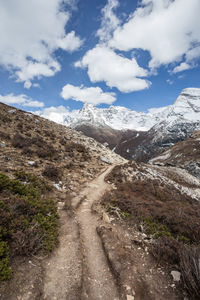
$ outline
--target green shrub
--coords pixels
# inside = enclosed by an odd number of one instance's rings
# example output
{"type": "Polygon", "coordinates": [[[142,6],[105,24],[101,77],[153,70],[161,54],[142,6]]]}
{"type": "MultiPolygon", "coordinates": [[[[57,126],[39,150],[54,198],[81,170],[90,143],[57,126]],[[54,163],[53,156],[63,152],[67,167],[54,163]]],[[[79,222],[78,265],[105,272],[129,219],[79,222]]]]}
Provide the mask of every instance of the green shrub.
{"type": "Polygon", "coordinates": [[[2,281],[10,279],[11,275],[11,270],[9,258],[9,248],[6,242],[0,241],[0,281],[2,281]]]}
{"type": "Polygon", "coordinates": [[[156,221],[151,219],[145,219],[144,221],[146,233],[154,236],[154,238],[165,237],[165,236],[172,237],[172,233],[171,233],[169,228],[167,226],[156,221]]]}
{"type": "Polygon", "coordinates": [[[10,278],[11,274],[9,256],[37,254],[40,251],[47,253],[51,251],[57,241],[58,233],[58,217],[57,210],[54,200],[45,197],[45,192],[51,188],[45,183],[45,181],[31,174],[20,171],[15,173],[15,179],[11,179],[4,174],[0,173],[0,244],[0,280],[5,280],[10,278]]]}

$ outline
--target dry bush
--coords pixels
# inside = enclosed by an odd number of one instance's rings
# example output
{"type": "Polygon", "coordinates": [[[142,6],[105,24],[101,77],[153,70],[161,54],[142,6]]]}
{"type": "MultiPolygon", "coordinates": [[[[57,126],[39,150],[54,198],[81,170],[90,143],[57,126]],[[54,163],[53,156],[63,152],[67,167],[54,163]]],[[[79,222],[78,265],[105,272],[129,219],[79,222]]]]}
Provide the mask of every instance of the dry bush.
{"type": "Polygon", "coordinates": [[[2,131],[0,131],[0,139],[5,140],[10,140],[10,134],[2,131]]]}
{"type": "Polygon", "coordinates": [[[179,262],[179,257],[178,252],[180,247],[182,247],[182,245],[176,240],[166,236],[164,237],[162,237],[156,240],[154,244],[151,248],[151,252],[158,262],[164,261],[171,264],[178,264],[179,262]]]}
{"type": "Polygon", "coordinates": [[[56,158],[57,154],[57,152],[53,147],[49,145],[49,146],[44,147],[46,148],[38,148],[36,151],[36,153],[39,158],[46,159],[51,159],[56,158]]]}
{"type": "Polygon", "coordinates": [[[12,141],[12,143],[11,141],[13,147],[18,148],[23,148],[31,146],[32,142],[30,138],[22,136],[21,134],[17,133],[13,136],[12,141]]]}
{"type": "Polygon", "coordinates": [[[13,232],[12,236],[12,240],[10,244],[10,246],[12,250],[12,255],[26,255],[26,256],[38,253],[39,250],[41,250],[41,246],[43,238],[41,235],[39,226],[38,222],[34,224],[30,225],[30,227],[16,230],[16,232],[13,232]]]}
{"type": "Polygon", "coordinates": [[[24,147],[22,151],[22,154],[26,155],[31,156],[35,153],[34,152],[31,148],[30,150],[30,147],[24,147]]]}
{"type": "Polygon", "coordinates": [[[195,298],[192,299],[199,299],[200,297],[200,247],[189,247],[185,246],[179,251],[180,261],[180,267],[182,278],[182,280],[186,289],[191,296],[195,298]]]}
{"type": "Polygon", "coordinates": [[[17,130],[18,128],[21,132],[23,129],[23,124],[22,123],[18,123],[16,127],[17,127],[17,130]]]}
{"type": "Polygon", "coordinates": [[[167,226],[169,232],[176,237],[181,237],[197,243],[200,241],[200,215],[199,210],[200,206],[198,202],[185,195],[181,194],[175,187],[170,187],[162,186],[159,181],[155,180],[148,181],[138,181],[117,184],[117,190],[112,191],[112,193],[108,193],[104,196],[103,201],[105,203],[112,203],[112,205],[119,207],[124,212],[128,212],[131,216],[135,218],[140,222],[146,220],[151,220],[167,226]]]}
{"type": "Polygon", "coordinates": [[[91,158],[88,150],[84,145],[76,143],[69,141],[65,144],[65,151],[69,157],[73,157],[78,155],[80,160],[81,161],[86,161],[90,159],[91,158]]]}
{"type": "Polygon", "coordinates": [[[12,122],[12,119],[8,116],[4,114],[0,114],[0,123],[4,125],[5,123],[9,123],[12,122]]]}
{"type": "Polygon", "coordinates": [[[57,167],[53,165],[47,165],[44,170],[42,174],[46,177],[56,182],[60,181],[62,174],[61,175],[61,170],[57,167]]]}
{"type": "Polygon", "coordinates": [[[35,146],[39,147],[43,147],[47,144],[46,143],[42,137],[38,135],[37,135],[32,138],[32,142],[35,146]]]}

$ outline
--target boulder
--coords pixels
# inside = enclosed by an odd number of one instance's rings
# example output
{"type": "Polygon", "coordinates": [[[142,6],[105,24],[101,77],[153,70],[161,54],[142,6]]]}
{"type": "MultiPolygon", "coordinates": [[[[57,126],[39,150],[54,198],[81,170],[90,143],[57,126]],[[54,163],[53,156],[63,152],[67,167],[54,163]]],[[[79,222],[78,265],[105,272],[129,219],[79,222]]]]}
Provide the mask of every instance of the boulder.
{"type": "Polygon", "coordinates": [[[172,275],[174,281],[179,282],[180,281],[181,273],[177,271],[171,271],[171,275],[172,275]]]}

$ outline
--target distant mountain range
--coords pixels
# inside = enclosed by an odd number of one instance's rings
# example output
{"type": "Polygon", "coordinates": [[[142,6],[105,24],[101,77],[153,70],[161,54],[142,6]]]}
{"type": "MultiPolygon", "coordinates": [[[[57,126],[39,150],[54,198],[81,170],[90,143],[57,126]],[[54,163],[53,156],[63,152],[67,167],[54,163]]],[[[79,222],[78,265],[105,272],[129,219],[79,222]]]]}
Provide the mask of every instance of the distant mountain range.
{"type": "Polygon", "coordinates": [[[97,126],[105,128],[107,127],[118,130],[126,130],[147,131],[155,125],[167,120],[167,123],[171,123],[175,121],[179,122],[184,120],[188,122],[200,121],[200,89],[196,88],[187,88],[189,89],[184,89],[173,105],[167,106],[166,107],[149,109],[148,113],[141,112],[137,112],[133,110],[128,109],[124,107],[116,106],[110,106],[109,108],[105,108],[101,109],[96,107],[91,104],[84,104],[83,108],[79,111],[73,112],[64,118],[63,124],[71,127],[75,127],[80,124],[97,126]]]}
{"type": "Polygon", "coordinates": [[[85,104],[81,110],[68,113],[63,119],[62,124],[81,131],[86,135],[94,138],[103,143],[106,143],[113,150],[127,159],[133,159],[139,161],[147,161],[153,157],[164,151],[167,147],[171,146],[177,142],[183,140],[196,130],[200,130],[200,88],[188,88],[183,90],[173,105],[159,108],[151,108],[147,113],[139,112],[118,106],[111,106],[107,108],[100,109],[90,104],[85,104]]]}

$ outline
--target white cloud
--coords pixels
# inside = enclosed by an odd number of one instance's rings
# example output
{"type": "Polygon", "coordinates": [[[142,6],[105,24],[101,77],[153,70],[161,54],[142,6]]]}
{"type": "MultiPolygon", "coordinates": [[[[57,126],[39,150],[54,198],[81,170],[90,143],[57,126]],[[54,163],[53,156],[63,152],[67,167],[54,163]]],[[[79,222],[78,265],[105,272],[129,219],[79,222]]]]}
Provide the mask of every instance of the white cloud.
{"type": "Polygon", "coordinates": [[[96,105],[101,104],[99,103],[112,104],[116,99],[116,97],[114,93],[107,93],[103,92],[101,88],[97,87],[93,87],[87,88],[82,86],[80,87],[68,84],[63,87],[61,94],[62,97],[66,100],[72,99],[76,101],[80,101],[84,103],[88,103],[96,105]]]}
{"type": "Polygon", "coordinates": [[[88,73],[89,77],[92,82],[98,82],[105,81],[110,88],[115,87],[121,91],[125,93],[144,89],[149,87],[151,83],[144,79],[138,77],[144,77],[148,75],[147,71],[139,66],[135,58],[129,59],[117,54],[112,50],[102,45],[97,45],[96,47],[86,53],[82,60],[75,63],[75,67],[88,68],[88,73]]]}
{"type": "Polygon", "coordinates": [[[176,73],[181,72],[186,70],[191,69],[197,66],[198,65],[194,62],[200,57],[200,46],[197,46],[197,47],[190,49],[187,53],[185,57],[185,61],[184,61],[177,66],[172,70],[172,73],[176,73]]]}
{"type": "MultiPolygon", "coordinates": [[[[173,62],[180,62],[183,58],[183,56],[190,52],[200,40],[200,20],[199,16],[200,8],[200,0],[142,0],[140,6],[124,25],[116,29],[112,38],[109,42],[109,46],[119,50],[128,51],[132,49],[142,49],[150,52],[151,58],[149,65],[152,68],[156,68],[163,64],[163,65],[167,65],[173,62]]],[[[200,56],[199,49],[198,51],[198,56],[200,56]]]]}
{"type": "Polygon", "coordinates": [[[65,36],[66,37],[60,40],[58,40],[58,47],[66,51],[72,52],[78,49],[82,44],[82,42],[79,37],[76,36],[74,31],[71,32],[65,36]]]}
{"type": "Polygon", "coordinates": [[[97,32],[97,36],[99,36],[101,42],[102,41],[108,41],[111,37],[111,35],[120,23],[120,21],[114,13],[113,10],[115,10],[119,5],[119,1],[117,0],[108,0],[108,2],[107,4],[102,10],[103,17],[102,18],[101,26],[97,32]]]}
{"type": "Polygon", "coordinates": [[[0,64],[13,73],[17,80],[25,83],[25,88],[30,88],[30,82],[35,78],[39,78],[42,76],[52,76],[61,69],[59,62],[55,59],[54,53],[58,48],[71,52],[79,48],[82,42],[79,37],[76,36],[74,32],[66,33],[65,27],[70,17],[70,11],[63,11],[63,4],[74,4],[76,1],[68,0],[20,0],[16,1],[10,0],[0,1],[0,18],[1,22],[0,31],[1,40],[0,45],[0,64]]]}
{"type": "Polygon", "coordinates": [[[188,63],[184,62],[182,62],[182,63],[173,69],[173,73],[176,73],[184,71],[190,69],[191,67],[188,63]]]}
{"type": "Polygon", "coordinates": [[[37,107],[41,108],[44,107],[44,103],[36,100],[34,100],[30,98],[26,95],[23,94],[19,95],[7,94],[9,95],[2,96],[4,95],[0,95],[0,102],[2,102],[6,104],[13,105],[15,104],[26,107],[37,107]]]}
{"type": "Polygon", "coordinates": [[[63,106],[53,107],[54,106],[46,108],[45,108],[41,110],[34,112],[36,114],[44,118],[48,119],[57,123],[62,124],[64,123],[65,118],[70,118],[70,115],[73,114],[69,112],[68,108],[67,108],[63,106]]]}
{"type": "Polygon", "coordinates": [[[28,80],[24,82],[24,88],[29,89],[30,89],[30,88],[32,85],[31,81],[29,80],[28,80]]]}

